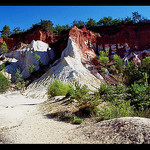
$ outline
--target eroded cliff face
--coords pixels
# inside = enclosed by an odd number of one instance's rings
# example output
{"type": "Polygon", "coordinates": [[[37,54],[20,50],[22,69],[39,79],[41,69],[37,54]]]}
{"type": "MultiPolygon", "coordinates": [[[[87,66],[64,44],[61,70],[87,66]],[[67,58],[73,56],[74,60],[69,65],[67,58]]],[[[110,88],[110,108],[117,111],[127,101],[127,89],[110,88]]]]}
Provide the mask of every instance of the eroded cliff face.
{"type": "Polygon", "coordinates": [[[95,51],[96,49],[97,37],[101,37],[100,34],[96,35],[92,32],[93,31],[88,30],[84,27],[81,29],[80,29],[75,26],[70,30],[69,35],[72,39],[78,46],[81,50],[83,56],[82,60],[83,62],[85,58],[85,60],[90,60],[96,56],[95,51]]]}
{"type": "Polygon", "coordinates": [[[138,23],[140,24],[128,24],[111,27],[98,27],[90,28],[88,31],[85,27],[81,29],[74,27],[71,30],[59,35],[58,34],[54,35],[40,29],[32,29],[28,31],[27,32],[16,36],[12,36],[12,38],[6,38],[0,37],[0,44],[4,41],[5,41],[10,51],[12,51],[20,48],[25,45],[23,44],[27,44],[29,45],[32,41],[33,40],[39,40],[49,44],[50,47],[54,49],[58,57],[56,58],[60,58],[62,52],[65,48],[67,45],[68,37],[70,36],[74,42],[76,42],[81,49],[84,57],[86,59],[89,57],[93,57],[94,55],[94,51],[97,55],[99,50],[109,49],[109,54],[110,56],[116,53],[117,54],[121,56],[123,58],[127,56],[132,52],[134,52],[139,55],[139,57],[143,58],[142,54],[145,49],[148,53],[149,53],[150,45],[150,25],[142,23],[142,24],[138,23]]]}
{"type": "Polygon", "coordinates": [[[61,50],[63,49],[67,46],[67,42],[63,42],[66,44],[65,45],[61,43],[64,43],[62,42],[58,42],[60,39],[60,41],[66,37],[68,37],[67,33],[61,34],[62,35],[55,34],[57,35],[51,34],[48,32],[44,31],[40,29],[33,29],[31,30],[30,30],[24,33],[14,36],[13,36],[10,38],[4,37],[0,37],[0,45],[5,41],[9,49],[9,51],[13,51],[19,49],[24,46],[29,47],[30,47],[30,43],[34,40],[36,41],[38,40],[42,41],[46,43],[51,47],[55,47],[55,44],[53,43],[57,43],[57,46],[56,47],[60,49],[59,52],[63,51],[61,50]]]}
{"type": "Polygon", "coordinates": [[[141,23],[143,24],[123,25],[122,25],[115,27],[98,27],[102,29],[98,29],[96,30],[102,33],[103,28],[104,30],[104,34],[103,36],[99,38],[98,36],[97,41],[97,49],[98,51],[104,49],[109,49],[109,55],[117,54],[121,56],[123,58],[129,55],[130,55],[131,52],[134,52],[140,56],[138,57],[143,57],[141,56],[144,50],[146,50],[149,54],[150,44],[150,24],[145,24],[141,23]]]}

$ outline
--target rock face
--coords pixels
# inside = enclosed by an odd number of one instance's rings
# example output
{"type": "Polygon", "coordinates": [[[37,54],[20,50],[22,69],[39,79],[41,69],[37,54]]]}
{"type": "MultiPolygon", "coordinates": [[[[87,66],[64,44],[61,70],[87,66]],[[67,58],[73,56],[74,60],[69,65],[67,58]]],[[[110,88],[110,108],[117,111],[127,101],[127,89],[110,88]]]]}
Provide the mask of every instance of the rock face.
{"type": "MultiPolygon", "coordinates": [[[[36,71],[37,70],[39,69],[39,61],[36,59],[35,54],[39,55],[40,57],[40,62],[44,65],[46,65],[50,62],[48,61],[52,61],[54,57],[54,53],[52,49],[50,48],[49,48],[48,44],[45,43],[41,41],[35,41],[33,40],[30,45],[30,48],[27,48],[19,49],[15,51],[13,51],[7,54],[6,55],[7,58],[12,58],[17,60],[13,62],[10,65],[6,66],[7,72],[13,75],[15,74],[17,68],[20,72],[22,74],[22,78],[26,78],[30,76],[30,71],[29,71],[31,66],[34,65],[36,71]]],[[[13,81],[13,78],[12,79],[13,81]]]]}
{"type": "Polygon", "coordinates": [[[150,144],[150,136],[149,138],[150,132],[150,120],[149,118],[133,117],[124,117],[120,118],[117,118],[103,121],[90,125],[86,127],[79,128],[78,130],[74,132],[74,134],[76,137],[80,137],[82,134],[82,138],[84,138],[86,142],[86,143],[101,144],[150,144]]]}
{"type": "Polygon", "coordinates": [[[26,92],[27,95],[32,97],[41,98],[47,98],[46,91],[47,93],[47,88],[53,80],[57,79],[57,78],[64,82],[70,83],[74,84],[72,83],[78,82],[82,85],[86,84],[91,90],[96,90],[104,80],[99,74],[100,78],[101,79],[96,78],[95,76],[91,74],[89,70],[85,68],[81,62],[82,60],[82,52],[80,48],[78,46],[72,39],[73,38],[69,37],[67,46],[62,53],[61,58],[54,63],[52,67],[42,76],[38,79],[33,82],[28,88],[26,92]]]}
{"type": "MultiPolygon", "coordinates": [[[[144,50],[149,50],[150,46],[149,44],[150,42],[150,25],[148,24],[140,23],[138,24],[132,24],[134,25],[128,24],[122,25],[114,27],[98,27],[97,31],[101,33],[103,32],[105,34],[101,37],[98,37],[97,40],[97,50],[108,49],[110,50],[110,55],[116,53],[122,57],[122,58],[126,55],[130,55],[131,52],[136,52],[134,53],[138,54],[138,57],[142,57],[141,56],[144,50]]],[[[149,54],[149,51],[148,52],[149,54]]]]}

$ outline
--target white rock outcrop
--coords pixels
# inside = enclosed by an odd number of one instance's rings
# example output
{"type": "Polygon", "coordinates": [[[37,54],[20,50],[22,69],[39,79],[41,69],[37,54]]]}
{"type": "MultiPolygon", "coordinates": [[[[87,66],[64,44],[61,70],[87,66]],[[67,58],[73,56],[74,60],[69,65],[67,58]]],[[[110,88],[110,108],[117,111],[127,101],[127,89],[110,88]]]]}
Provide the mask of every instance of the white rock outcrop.
{"type": "Polygon", "coordinates": [[[37,59],[35,58],[35,54],[39,55],[40,57],[40,62],[44,65],[46,65],[50,62],[48,61],[52,61],[54,57],[54,51],[50,48],[49,48],[48,44],[43,42],[39,40],[35,41],[33,40],[30,45],[30,48],[25,48],[16,50],[9,53],[5,55],[7,59],[8,58],[12,58],[17,60],[16,62],[12,62],[10,65],[6,66],[6,68],[7,72],[13,75],[15,74],[16,69],[19,69],[21,74],[22,74],[22,78],[26,78],[30,76],[30,74],[29,70],[30,66],[34,65],[36,72],[39,68],[39,63],[37,59]]]}
{"type": "Polygon", "coordinates": [[[69,83],[75,83],[76,81],[80,83],[82,85],[86,84],[89,88],[91,90],[96,90],[104,80],[102,76],[101,79],[96,78],[89,70],[85,68],[81,62],[81,55],[80,53],[81,51],[76,44],[76,42],[75,44],[69,36],[67,46],[62,53],[61,58],[54,63],[57,65],[52,65],[53,67],[51,68],[43,75],[38,79],[33,82],[28,88],[26,92],[26,95],[36,98],[47,98],[46,91],[47,93],[47,88],[53,80],[57,79],[57,78],[62,81],[69,83]]]}

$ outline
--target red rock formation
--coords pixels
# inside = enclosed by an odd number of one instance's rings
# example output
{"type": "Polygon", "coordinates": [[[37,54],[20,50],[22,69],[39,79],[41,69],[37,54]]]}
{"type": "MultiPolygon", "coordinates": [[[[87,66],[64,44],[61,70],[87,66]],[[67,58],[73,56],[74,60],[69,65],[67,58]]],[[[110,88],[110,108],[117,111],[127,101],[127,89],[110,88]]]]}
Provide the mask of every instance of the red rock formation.
{"type": "MultiPolygon", "coordinates": [[[[116,32],[112,33],[108,33],[110,32],[105,33],[103,37],[97,39],[97,45],[102,45],[104,50],[104,45],[109,44],[111,46],[112,44],[116,44],[117,54],[118,54],[122,55],[120,54],[124,53],[123,49],[118,49],[117,44],[124,45],[126,43],[128,43],[131,52],[136,50],[137,51],[141,51],[147,48],[150,48],[150,24],[146,24],[140,23],[142,24],[125,25],[121,25],[117,27],[107,27],[107,30],[111,31],[111,28],[116,30],[116,32]]],[[[101,28],[103,28],[102,26],[101,28]]]]}
{"type": "MultiPolygon", "coordinates": [[[[93,49],[96,44],[97,37],[92,31],[88,30],[84,27],[81,29],[80,29],[75,26],[70,30],[69,35],[71,38],[78,46],[80,48],[85,59],[88,60],[91,58],[94,58],[96,55],[94,49],[93,49]]],[[[99,36],[100,38],[100,35],[99,36]]]]}
{"type": "Polygon", "coordinates": [[[60,37],[59,35],[55,35],[51,34],[48,32],[38,29],[32,32],[33,33],[23,34],[18,37],[14,38],[0,37],[0,46],[3,42],[4,41],[5,41],[7,45],[10,50],[11,51],[16,49],[20,47],[21,45],[20,43],[30,44],[32,40],[40,40],[46,43],[51,44],[52,44],[57,41],[60,37]]]}

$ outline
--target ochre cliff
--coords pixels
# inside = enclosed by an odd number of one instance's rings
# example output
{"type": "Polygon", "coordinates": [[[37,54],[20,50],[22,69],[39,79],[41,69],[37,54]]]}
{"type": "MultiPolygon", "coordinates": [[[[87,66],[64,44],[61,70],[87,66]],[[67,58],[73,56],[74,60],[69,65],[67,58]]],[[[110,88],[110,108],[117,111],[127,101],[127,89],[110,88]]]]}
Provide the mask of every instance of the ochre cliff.
{"type": "Polygon", "coordinates": [[[10,51],[15,50],[19,48],[24,44],[30,44],[32,40],[40,40],[48,44],[52,48],[54,48],[57,54],[60,58],[62,52],[67,45],[68,37],[70,36],[74,42],[76,42],[81,49],[83,54],[85,58],[90,57],[90,55],[94,55],[94,51],[97,55],[99,50],[105,49],[109,49],[109,54],[111,55],[115,53],[119,55],[123,58],[125,55],[127,50],[129,50],[129,53],[135,51],[139,52],[150,48],[150,24],[138,23],[140,24],[127,24],[116,26],[101,27],[97,27],[89,28],[89,30],[88,30],[84,27],[80,29],[76,27],[71,28],[69,32],[67,31],[62,34],[51,34],[38,28],[36,29],[31,29],[28,31],[15,37],[7,38],[0,37],[0,44],[4,41],[6,41],[6,43],[10,51]]]}

